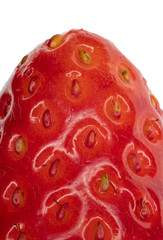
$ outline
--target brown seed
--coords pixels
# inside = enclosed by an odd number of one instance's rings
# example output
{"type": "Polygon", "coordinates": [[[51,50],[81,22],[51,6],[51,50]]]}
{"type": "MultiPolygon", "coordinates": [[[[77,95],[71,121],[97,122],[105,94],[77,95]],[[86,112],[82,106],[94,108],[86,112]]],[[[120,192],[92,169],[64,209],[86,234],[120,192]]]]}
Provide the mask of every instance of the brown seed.
{"type": "Polygon", "coordinates": [[[26,55],[22,58],[21,63],[21,65],[26,62],[26,61],[28,57],[28,55],[26,55]]]}

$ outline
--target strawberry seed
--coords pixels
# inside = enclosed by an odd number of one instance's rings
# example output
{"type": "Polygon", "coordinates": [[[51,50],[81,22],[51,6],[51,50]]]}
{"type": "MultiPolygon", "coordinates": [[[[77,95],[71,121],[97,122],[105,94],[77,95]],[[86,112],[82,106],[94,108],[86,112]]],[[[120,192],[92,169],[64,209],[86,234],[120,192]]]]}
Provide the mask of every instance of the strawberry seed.
{"type": "Polygon", "coordinates": [[[87,148],[93,148],[95,146],[96,142],[96,135],[94,131],[92,129],[87,135],[85,142],[86,143],[84,143],[87,148]]]}
{"type": "Polygon", "coordinates": [[[80,59],[84,64],[90,64],[91,63],[91,59],[89,55],[86,51],[82,50],[79,51],[80,59]]]}
{"type": "Polygon", "coordinates": [[[72,96],[75,97],[79,97],[81,94],[81,87],[78,81],[79,80],[74,79],[72,82],[71,91],[72,96]]]}
{"type": "Polygon", "coordinates": [[[20,207],[24,205],[24,196],[23,192],[20,188],[16,188],[14,192],[13,193],[12,198],[12,202],[15,207],[20,207]]]}
{"type": "Polygon", "coordinates": [[[61,206],[56,215],[57,220],[61,221],[65,218],[67,210],[69,206],[69,205],[67,202],[62,205],[61,206]]]}
{"type": "Polygon", "coordinates": [[[44,112],[43,117],[43,126],[47,129],[51,127],[53,125],[54,121],[52,112],[48,109],[44,112]]]}
{"type": "Polygon", "coordinates": [[[57,174],[60,163],[60,159],[58,159],[54,160],[54,161],[51,165],[49,169],[49,174],[52,178],[53,177],[57,174]]]}
{"type": "Polygon", "coordinates": [[[96,231],[95,240],[103,240],[104,238],[104,231],[103,224],[99,221],[97,222],[96,231]]]}
{"type": "Polygon", "coordinates": [[[49,47],[54,49],[61,45],[61,44],[63,40],[63,36],[59,34],[55,35],[50,39],[49,44],[48,42],[49,47]]]}
{"type": "Polygon", "coordinates": [[[25,142],[22,136],[19,136],[16,141],[15,146],[15,150],[18,155],[21,155],[25,152],[26,148],[25,142]]]}

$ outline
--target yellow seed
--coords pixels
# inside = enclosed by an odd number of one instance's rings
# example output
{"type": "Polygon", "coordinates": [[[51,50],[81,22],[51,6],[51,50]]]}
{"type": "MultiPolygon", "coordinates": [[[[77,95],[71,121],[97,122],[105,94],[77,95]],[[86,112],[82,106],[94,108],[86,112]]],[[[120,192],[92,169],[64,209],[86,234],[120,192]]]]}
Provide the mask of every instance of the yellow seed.
{"type": "Polygon", "coordinates": [[[15,150],[18,155],[21,155],[25,152],[26,148],[25,142],[23,138],[24,137],[19,136],[16,141],[15,146],[15,150]]]}
{"type": "Polygon", "coordinates": [[[61,46],[61,44],[63,40],[63,36],[59,34],[58,34],[56,35],[55,35],[50,39],[49,43],[49,47],[53,48],[57,48],[60,44],[61,46]]]}
{"type": "Polygon", "coordinates": [[[160,109],[159,108],[159,103],[155,96],[154,95],[150,95],[150,97],[151,103],[156,110],[160,109]]]}
{"type": "Polygon", "coordinates": [[[109,182],[110,182],[107,174],[105,173],[104,173],[101,179],[100,186],[100,191],[102,192],[106,192],[109,188],[109,182]]]}
{"type": "Polygon", "coordinates": [[[122,79],[127,83],[131,82],[130,81],[130,77],[126,69],[124,68],[123,67],[120,71],[122,79]]]}
{"type": "Polygon", "coordinates": [[[81,61],[85,64],[90,64],[91,63],[91,59],[89,55],[86,51],[82,50],[80,50],[79,53],[81,61]]]}

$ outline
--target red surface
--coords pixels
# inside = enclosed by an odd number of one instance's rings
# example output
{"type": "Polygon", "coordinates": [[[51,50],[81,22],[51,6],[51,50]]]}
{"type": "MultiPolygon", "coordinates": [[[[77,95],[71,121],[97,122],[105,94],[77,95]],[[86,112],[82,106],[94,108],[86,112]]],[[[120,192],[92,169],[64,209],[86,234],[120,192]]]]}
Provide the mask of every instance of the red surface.
{"type": "Polygon", "coordinates": [[[142,75],[116,48],[112,43],[94,34],[89,33],[83,30],[72,30],[64,35],[61,44],[52,49],[49,40],[46,41],[35,49],[18,65],[3,91],[0,100],[0,135],[1,139],[0,148],[0,239],[15,240],[31,239],[50,240],[78,240],[82,239],[91,240],[163,240],[163,139],[162,112],[156,99],[150,92],[142,75]],[[127,81],[123,78],[121,69],[126,69],[130,79],[127,81]],[[86,63],[80,54],[84,50],[90,58],[86,63]],[[108,176],[109,182],[102,176],[108,176]]]}

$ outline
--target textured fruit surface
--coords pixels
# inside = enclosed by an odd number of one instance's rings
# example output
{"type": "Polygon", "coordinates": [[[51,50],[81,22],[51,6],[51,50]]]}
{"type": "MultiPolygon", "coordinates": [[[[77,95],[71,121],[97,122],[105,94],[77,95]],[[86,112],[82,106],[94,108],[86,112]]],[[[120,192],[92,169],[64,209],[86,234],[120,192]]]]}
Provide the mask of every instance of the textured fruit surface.
{"type": "Polygon", "coordinates": [[[36,240],[128,240],[163,240],[163,130],[162,111],[156,98],[147,87],[146,81],[138,70],[116,48],[111,42],[99,36],[83,30],[72,30],[62,35],[57,34],[36,48],[22,59],[14,71],[2,92],[0,98],[0,240],[23,240],[27,239],[36,240]]]}

